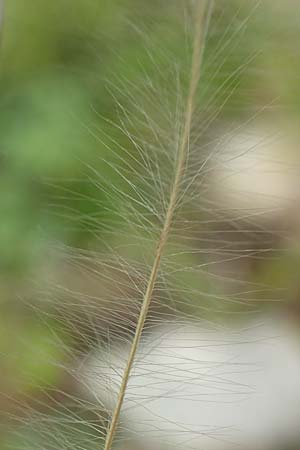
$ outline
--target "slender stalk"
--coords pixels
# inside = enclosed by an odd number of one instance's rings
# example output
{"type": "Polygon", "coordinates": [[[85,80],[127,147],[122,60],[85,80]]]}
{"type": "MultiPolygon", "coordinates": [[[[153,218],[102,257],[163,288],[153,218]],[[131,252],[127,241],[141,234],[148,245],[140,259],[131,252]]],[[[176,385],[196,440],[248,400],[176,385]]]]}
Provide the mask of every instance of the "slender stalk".
{"type": "Polygon", "coordinates": [[[195,25],[192,62],[188,94],[186,106],[183,131],[177,159],[175,174],[168,207],[166,214],[165,220],[156,249],[154,261],[143,300],[135,332],[126,366],[123,375],[116,404],[106,438],[104,450],[110,450],[112,446],[117,427],[122,406],[124,399],[129,378],[139,344],[155,286],[162,256],[169,236],[180,189],[180,185],[182,180],[189,148],[189,140],[195,101],[195,96],[200,77],[203,53],[206,35],[211,14],[213,1],[211,0],[196,0],[195,15],[195,25]]]}

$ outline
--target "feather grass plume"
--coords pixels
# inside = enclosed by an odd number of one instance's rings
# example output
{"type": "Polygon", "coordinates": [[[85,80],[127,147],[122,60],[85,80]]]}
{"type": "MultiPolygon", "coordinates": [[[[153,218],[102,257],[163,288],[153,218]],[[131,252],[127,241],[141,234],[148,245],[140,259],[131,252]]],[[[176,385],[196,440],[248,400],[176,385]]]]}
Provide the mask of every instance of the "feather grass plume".
{"type": "Polygon", "coordinates": [[[184,175],[187,160],[194,107],[195,95],[200,77],[202,57],[205,43],[206,34],[210,18],[212,7],[212,1],[205,2],[201,0],[197,2],[195,14],[195,33],[190,81],[189,91],[186,106],[182,138],[179,147],[176,165],[174,180],[163,226],[157,247],[151,272],[144,296],[132,344],[122,380],[116,406],[110,424],[105,443],[105,450],[110,450],[115,434],[130,374],[135,357],[138,348],[152,298],[157,278],[161,260],[168,238],[174,214],[178,201],[181,189],[182,179],[184,175]]]}
{"type": "MultiPolygon", "coordinates": [[[[276,77],[265,61],[270,52],[267,2],[195,0],[190,2],[160,2],[162,10],[159,21],[155,18],[145,33],[137,20],[127,28],[126,40],[138,36],[141,42],[139,74],[132,68],[129,51],[127,67],[129,75],[122,74],[123,62],[115,58],[109,85],[116,108],[103,118],[93,107],[92,120],[80,121],[80,126],[97,147],[97,156],[86,161],[80,156],[80,180],[70,180],[70,187],[56,188],[57,196],[51,210],[71,224],[72,231],[85,230],[92,238],[87,250],[59,244],[47,262],[47,283],[40,287],[32,308],[38,318],[32,328],[38,337],[35,351],[24,342],[24,351],[39,367],[34,385],[41,387],[33,400],[27,392],[16,400],[20,439],[22,449],[110,450],[114,447],[157,450],[174,449],[232,449],[234,445],[258,447],[257,442],[271,445],[273,437],[270,428],[277,430],[280,437],[293,431],[276,412],[293,407],[294,417],[299,417],[300,391],[296,377],[285,383],[289,375],[282,367],[293,367],[294,374],[300,369],[299,346],[290,347],[286,321],[259,315],[264,303],[279,302],[287,295],[282,286],[266,282],[264,268],[283,253],[286,230],[282,219],[290,207],[293,178],[285,165],[284,182],[276,176],[283,166],[282,149],[288,146],[271,123],[279,106],[276,77]],[[59,377],[55,385],[43,381],[43,366],[51,367],[59,377]],[[78,214],[76,202],[88,205],[86,214],[78,214]],[[73,200],[57,213],[57,205],[65,198],[73,200]],[[32,429],[37,430],[40,440],[31,443],[32,429]],[[264,171],[268,172],[268,187],[262,190],[264,171]],[[280,186],[286,183],[288,177],[290,185],[283,195],[280,186]],[[170,14],[170,33],[160,33],[168,24],[170,14]],[[273,394],[279,390],[284,393],[284,400],[273,394]],[[260,388],[266,395],[256,396],[260,388]],[[261,92],[254,100],[252,92],[261,92]],[[262,267],[263,277],[257,276],[262,267]]],[[[47,180],[52,189],[56,181],[47,180]]]]}

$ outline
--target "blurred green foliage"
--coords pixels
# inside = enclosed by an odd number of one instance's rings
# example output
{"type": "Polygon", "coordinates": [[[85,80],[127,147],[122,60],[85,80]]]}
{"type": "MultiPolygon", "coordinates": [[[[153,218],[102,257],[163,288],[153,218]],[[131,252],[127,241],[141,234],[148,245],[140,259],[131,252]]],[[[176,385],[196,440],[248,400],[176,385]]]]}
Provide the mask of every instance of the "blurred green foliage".
{"type": "MultiPolygon", "coordinates": [[[[68,209],[69,214],[75,221],[83,214],[99,213],[98,200],[102,200],[101,192],[89,182],[88,169],[84,174],[83,163],[101,171],[101,159],[107,152],[107,145],[93,137],[91,131],[104,125],[101,116],[113,119],[115,112],[114,100],[108,91],[105,83],[113,73],[116,79],[119,75],[134,82],[141,76],[140,69],[143,57],[140,45],[127,23],[138,20],[140,14],[139,1],[74,1],[62,0],[50,3],[45,0],[25,2],[14,0],[7,3],[2,37],[0,82],[1,86],[0,124],[1,138],[1,177],[0,204],[2,215],[0,230],[1,253],[0,264],[2,270],[27,270],[37,259],[42,249],[37,245],[44,231],[54,238],[74,244],[81,244],[89,230],[67,229],[63,214],[49,214],[50,205],[55,203],[68,209]]],[[[153,22],[152,6],[144,2],[143,16],[147,18],[150,27],[164,27],[161,23],[153,22]]],[[[112,138],[117,133],[106,121],[105,132],[112,138]]]]}

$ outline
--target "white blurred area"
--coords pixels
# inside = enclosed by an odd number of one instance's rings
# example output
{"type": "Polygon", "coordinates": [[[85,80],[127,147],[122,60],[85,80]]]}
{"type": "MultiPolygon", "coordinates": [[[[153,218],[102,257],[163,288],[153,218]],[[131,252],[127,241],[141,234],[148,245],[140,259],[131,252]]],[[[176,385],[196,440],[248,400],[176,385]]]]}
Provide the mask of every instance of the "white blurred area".
{"type": "MultiPolygon", "coordinates": [[[[203,323],[199,324],[176,322],[170,325],[160,326],[147,336],[140,348],[130,380],[122,412],[121,426],[127,438],[128,449],[135,448],[149,450],[175,449],[220,450],[245,449],[257,450],[274,449],[286,449],[285,445],[300,445],[300,329],[287,318],[268,318],[264,317],[255,322],[241,323],[230,328],[221,328],[203,323]]],[[[111,346],[110,352],[95,351],[85,362],[81,372],[85,393],[111,410],[115,402],[122,372],[128,353],[128,346],[111,346]]]]}
{"type": "Polygon", "coordinates": [[[299,220],[299,215],[296,207],[300,207],[300,166],[299,135],[295,135],[296,129],[291,127],[283,131],[281,126],[278,130],[274,125],[266,124],[254,124],[235,130],[222,130],[221,136],[218,143],[213,150],[214,156],[214,163],[212,183],[213,199],[229,211],[233,219],[247,214],[250,222],[275,226],[276,220],[279,225],[288,220],[299,220]],[[290,216],[294,215],[294,219],[290,216]]]}
{"type": "MultiPolygon", "coordinates": [[[[257,260],[260,265],[258,270],[264,270],[266,263],[274,257],[299,258],[300,254],[300,156],[299,145],[300,139],[299,130],[293,120],[279,121],[273,123],[269,120],[252,121],[248,124],[235,124],[232,128],[224,126],[216,132],[211,145],[211,168],[207,182],[207,196],[212,207],[212,217],[215,209],[217,219],[213,246],[210,251],[213,260],[223,247],[228,250],[228,256],[232,251],[237,258],[212,266],[215,273],[223,276],[227,274],[233,279],[250,280],[257,268],[257,260]]],[[[232,284],[233,290],[235,285],[234,280],[232,284]]],[[[293,277],[298,280],[298,274],[293,277]]]]}

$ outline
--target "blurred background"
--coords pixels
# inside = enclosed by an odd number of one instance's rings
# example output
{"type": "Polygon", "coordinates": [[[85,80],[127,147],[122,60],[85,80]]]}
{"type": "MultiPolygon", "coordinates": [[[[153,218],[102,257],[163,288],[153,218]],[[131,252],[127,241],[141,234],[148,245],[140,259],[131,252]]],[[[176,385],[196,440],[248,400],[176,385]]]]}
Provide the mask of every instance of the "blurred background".
{"type": "MultiPolygon", "coordinates": [[[[1,31],[0,112],[1,149],[0,160],[0,292],[0,358],[0,449],[82,448],[87,450],[97,448],[97,427],[101,427],[91,407],[79,413],[80,402],[72,408],[73,426],[61,426],[60,414],[65,417],[69,396],[76,397],[76,390],[65,371],[100,338],[80,314],[87,301],[92,302],[95,314],[103,296],[109,300],[121,277],[129,299],[131,278],[115,269],[104,276],[93,254],[107,246],[120,246],[122,255],[135,257],[135,250],[122,245],[121,225],[117,215],[120,205],[98,182],[106,176],[112,184],[119,182],[118,177],[103,161],[111,158],[111,147],[127,161],[123,149],[134,149],[130,137],[114,124],[136,110],[126,89],[131,88],[136,101],[144,85],[163,76],[162,91],[168,86],[173,68],[186,65],[188,16],[184,19],[185,1],[141,0],[8,0],[4,6],[1,31]],[[37,433],[34,424],[36,409],[46,424],[37,433]],[[51,431],[53,426],[60,427],[57,442],[51,431]],[[76,423],[78,417],[87,419],[93,426],[76,423]],[[115,107],[120,98],[125,110],[115,107]]],[[[293,318],[299,314],[300,208],[299,152],[300,74],[300,9],[297,1],[265,1],[261,3],[241,0],[217,1],[207,46],[208,68],[203,75],[204,95],[198,100],[206,105],[199,113],[199,125],[207,152],[220,145],[222,149],[212,163],[212,183],[207,193],[208,204],[201,231],[206,247],[197,264],[211,262],[210,276],[201,278],[203,310],[199,312],[196,296],[191,296],[188,307],[183,306],[183,313],[197,311],[206,317],[231,317],[235,314],[261,311],[271,313],[284,307],[293,318]],[[200,127],[211,117],[208,127],[200,127]],[[217,300],[221,293],[226,302],[217,300]]],[[[105,335],[110,320],[124,320],[123,308],[106,305],[106,315],[102,311],[97,324],[105,335]]],[[[157,122],[164,121],[165,105],[162,96],[157,95],[152,111],[157,122]]],[[[199,281],[185,275],[177,282],[196,286],[199,281]]],[[[146,133],[138,120],[131,128],[135,134],[146,133]]],[[[124,311],[131,309],[123,300],[124,311]]]]}

